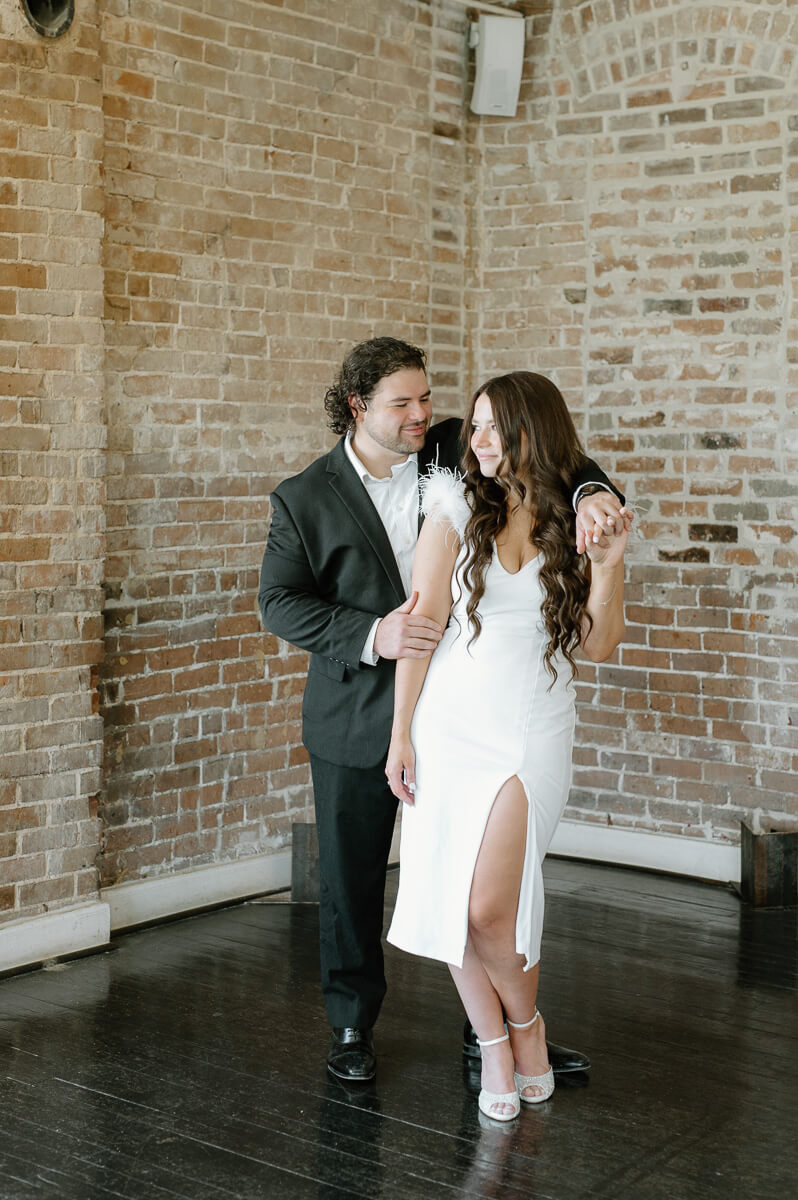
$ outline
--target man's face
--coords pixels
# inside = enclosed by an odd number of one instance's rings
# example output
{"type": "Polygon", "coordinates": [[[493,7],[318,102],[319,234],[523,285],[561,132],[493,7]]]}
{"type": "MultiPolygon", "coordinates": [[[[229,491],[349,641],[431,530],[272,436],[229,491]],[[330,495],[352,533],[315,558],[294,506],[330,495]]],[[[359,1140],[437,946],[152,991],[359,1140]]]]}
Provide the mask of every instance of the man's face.
{"type": "Polygon", "coordinates": [[[359,408],[353,397],[350,401],[356,422],[356,436],[359,440],[365,437],[384,449],[399,456],[406,456],[422,449],[432,417],[430,390],[425,371],[413,368],[404,368],[382,378],[365,411],[359,408]]]}

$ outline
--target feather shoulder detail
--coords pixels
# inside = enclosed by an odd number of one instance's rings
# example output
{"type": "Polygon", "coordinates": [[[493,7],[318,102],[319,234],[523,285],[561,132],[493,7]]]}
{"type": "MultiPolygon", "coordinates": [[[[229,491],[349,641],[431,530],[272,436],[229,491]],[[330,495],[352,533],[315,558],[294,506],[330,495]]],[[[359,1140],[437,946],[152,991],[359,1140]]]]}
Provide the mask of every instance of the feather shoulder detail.
{"type": "Polygon", "coordinates": [[[449,524],[462,540],[467,522],[472,513],[465,493],[463,477],[458,471],[432,465],[426,474],[420,477],[419,482],[420,504],[423,514],[435,522],[449,524]]]}

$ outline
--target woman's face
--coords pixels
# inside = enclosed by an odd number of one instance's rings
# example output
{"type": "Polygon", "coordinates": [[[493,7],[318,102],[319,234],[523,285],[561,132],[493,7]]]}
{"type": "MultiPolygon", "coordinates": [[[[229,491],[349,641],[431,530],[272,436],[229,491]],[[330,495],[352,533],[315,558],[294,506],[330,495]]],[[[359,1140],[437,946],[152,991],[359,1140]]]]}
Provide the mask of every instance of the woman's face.
{"type": "Polygon", "coordinates": [[[499,473],[504,454],[499,436],[494,424],[491,402],[487,394],[483,393],[477,399],[473,413],[470,445],[473,453],[477,457],[482,475],[488,477],[494,477],[499,473]]]}

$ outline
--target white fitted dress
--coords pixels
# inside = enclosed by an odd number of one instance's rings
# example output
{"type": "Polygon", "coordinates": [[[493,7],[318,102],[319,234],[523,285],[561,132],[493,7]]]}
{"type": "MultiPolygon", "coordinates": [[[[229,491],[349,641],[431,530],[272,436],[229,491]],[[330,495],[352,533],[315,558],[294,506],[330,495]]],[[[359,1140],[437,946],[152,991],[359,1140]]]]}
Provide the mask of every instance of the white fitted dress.
{"type": "MultiPolygon", "coordinates": [[[[516,926],[516,949],[529,969],[539,961],[544,902],[541,864],[567,800],[570,784],[575,707],[570,667],[562,657],[555,658],[558,674],[555,682],[542,663],[547,640],[541,614],[542,592],[538,577],[539,557],[514,574],[504,570],[495,552],[485,576],[485,591],[478,607],[483,630],[469,648],[471,634],[461,576],[466,554],[462,548],[452,578],[452,616],[430,663],[412,723],[411,736],[416,755],[415,805],[403,807],[399,891],[387,940],[406,951],[461,966],[467,937],[468,907],[475,864],[493,802],[502,785],[514,775],[520,779],[528,800],[526,847],[516,926]]],[[[428,519],[444,522],[461,538],[469,512],[460,478],[437,468],[423,481],[422,507],[428,519]]]]}

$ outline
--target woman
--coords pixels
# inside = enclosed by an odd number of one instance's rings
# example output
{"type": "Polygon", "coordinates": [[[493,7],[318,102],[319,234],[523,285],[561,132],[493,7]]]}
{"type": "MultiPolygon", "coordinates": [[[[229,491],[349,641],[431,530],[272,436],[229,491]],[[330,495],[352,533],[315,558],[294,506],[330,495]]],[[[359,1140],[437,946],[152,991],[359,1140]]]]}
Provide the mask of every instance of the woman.
{"type": "Polygon", "coordinates": [[[546,1053],[544,1024],[536,1009],[543,902],[542,861],[569,794],[574,717],[573,654],[579,644],[592,661],[602,661],[614,651],[624,632],[622,605],[625,528],[603,544],[590,541],[581,561],[573,546],[573,515],[563,495],[584,454],[561,394],[550,380],[526,371],[490,379],[473,397],[463,431],[471,439],[464,456],[465,479],[438,470],[426,482],[422,504],[427,517],[420,535],[412,573],[417,612],[448,626],[431,659],[401,659],[397,665],[394,724],[386,771],[393,792],[407,804],[403,815],[400,887],[388,940],[408,951],[446,961],[482,1048],[481,1110],[494,1120],[512,1120],[524,1103],[537,1104],[549,1098],[555,1084],[546,1053]]]}

